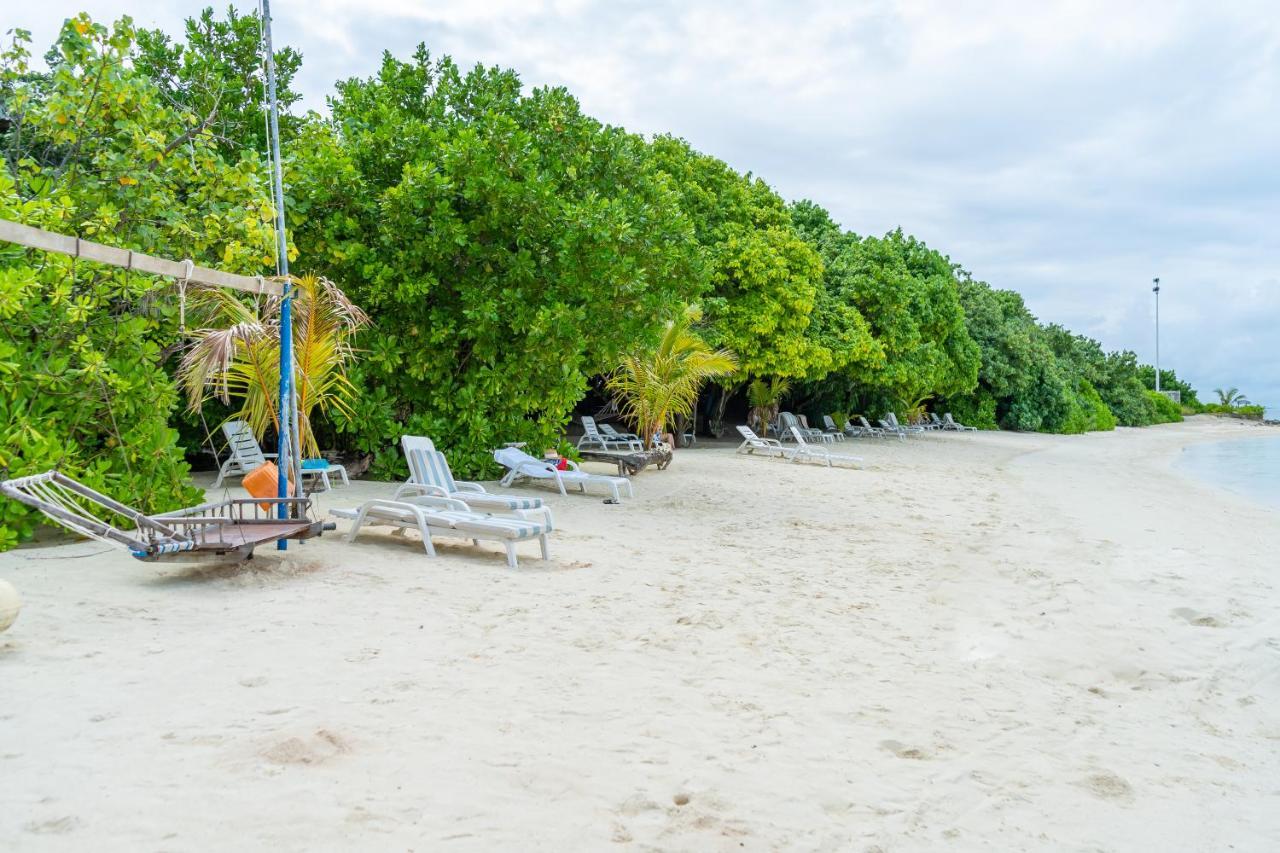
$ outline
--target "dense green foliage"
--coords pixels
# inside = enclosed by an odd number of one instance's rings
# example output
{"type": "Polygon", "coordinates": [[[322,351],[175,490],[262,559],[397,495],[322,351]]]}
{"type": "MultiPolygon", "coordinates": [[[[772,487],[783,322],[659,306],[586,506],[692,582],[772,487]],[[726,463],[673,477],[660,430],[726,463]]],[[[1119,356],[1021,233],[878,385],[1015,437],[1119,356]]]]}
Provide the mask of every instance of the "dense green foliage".
{"type": "MultiPolygon", "coordinates": [[[[810,414],[945,412],[977,427],[1076,433],[1177,420],[1180,407],[1153,392],[1154,372],[1129,352],[1105,353],[1097,342],[1036,320],[1018,294],[977,281],[947,256],[899,229],[879,237],[851,234],[813,201],[789,204],[765,182],[668,135],[647,140],[589,118],[563,88],[526,90],[514,72],[497,68],[462,69],[420,47],[407,62],[386,54],[376,76],[338,83],[327,114],[290,115],[301,56],[286,46],[277,51],[291,259],[337,283],[369,316],[369,328],[356,336],[352,402],[316,419],[321,446],[375,455],[374,474],[402,475],[397,445],[401,433],[430,434],[462,475],[491,473],[489,449],[511,440],[552,447],[593,381],[614,373],[627,354],[654,352],[669,322],[700,310],[700,333],[710,347],[733,352],[735,369],[704,395],[701,425],[717,427],[731,397],[764,416],[782,406],[810,414]]],[[[157,30],[135,33],[128,18],[107,29],[82,16],[67,23],[43,73],[31,67],[24,33],[4,55],[0,77],[0,217],[254,275],[274,266],[256,16],[205,11],[186,25],[184,44],[157,30]]],[[[12,248],[0,248],[0,470],[16,476],[56,465],[150,510],[190,499],[172,375],[181,341],[171,287],[146,277],[12,248]]],[[[31,533],[31,515],[9,501],[0,505],[0,549],[31,533]]],[[[1189,411],[1202,410],[1193,388],[1165,370],[1161,387],[1179,390],[1189,411]]]]}
{"type": "MultiPolygon", "coordinates": [[[[169,103],[149,78],[128,66],[134,31],[126,18],[109,29],[81,17],[68,21],[53,52],[49,74],[31,70],[25,34],[19,32],[0,65],[0,112],[6,119],[0,141],[5,160],[0,176],[0,216],[60,232],[240,271],[258,272],[271,239],[270,212],[256,158],[228,160],[207,135],[190,131],[199,124],[194,115],[169,103]]],[[[0,251],[0,469],[15,477],[55,466],[147,510],[172,509],[195,496],[170,418],[179,398],[162,364],[178,342],[177,306],[172,298],[157,298],[157,289],[171,286],[153,278],[8,246],[0,251]]],[[[34,516],[18,503],[0,501],[0,549],[33,532],[34,516]]]]}
{"type": "Polygon", "coordinates": [[[421,47],[409,63],[386,56],[376,78],[343,81],[331,101],[332,121],[315,121],[299,135],[289,176],[297,244],[310,263],[338,282],[370,314],[376,333],[365,336],[363,364],[354,377],[364,390],[350,417],[339,423],[359,449],[378,454],[378,471],[400,473],[397,439],[404,432],[429,435],[450,452],[454,467],[472,473],[492,465],[487,450],[516,439],[541,447],[552,444],[593,376],[609,371],[637,341],[656,340],[662,323],[699,295],[699,258],[691,224],[641,138],[583,116],[575,99],[560,89],[538,89],[526,95],[513,72],[478,67],[464,74],[448,59],[433,59],[421,47]]]}

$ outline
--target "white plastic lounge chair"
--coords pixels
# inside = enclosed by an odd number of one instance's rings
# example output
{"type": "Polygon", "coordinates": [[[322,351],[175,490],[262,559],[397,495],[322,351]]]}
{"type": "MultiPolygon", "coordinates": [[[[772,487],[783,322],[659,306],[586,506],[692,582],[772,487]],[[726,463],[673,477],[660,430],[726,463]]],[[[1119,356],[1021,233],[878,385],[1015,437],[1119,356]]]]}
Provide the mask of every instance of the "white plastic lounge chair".
{"type": "MultiPolygon", "coordinates": [[[[221,466],[212,488],[216,489],[220,487],[226,477],[241,477],[255,470],[268,460],[278,458],[276,453],[264,453],[248,424],[242,420],[226,421],[222,426],[222,430],[227,440],[230,456],[221,466]]],[[[301,468],[302,476],[319,476],[324,486],[324,491],[331,489],[330,474],[336,474],[340,476],[344,485],[349,485],[349,479],[344,467],[330,462],[325,467],[301,468]]]]}
{"type": "Polygon", "coordinates": [[[415,528],[420,532],[425,551],[430,556],[437,556],[431,536],[448,536],[470,539],[478,545],[480,540],[498,541],[504,545],[508,565],[512,568],[519,567],[514,544],[535,538],[539,540],[543,560],[549,559],[547,535],[551,530],[546,523],[527,519],[483,515],[473,511],[462,501],[431,496],[418,496],[397,500],[373,499],[353,508],[335,508],[330,510],[330,515],[354,521],[346,537],[347,542],[353,541],[363,527],[373,525],[390,526],[401,530],[415,528]]]}
{"type": "Polygon", "coordinates": [[[831,436],[837,441],[845,441],[845,432],[836,426],[833,418],[829,415],[824,415],[823,419],[825,427],[824,433],[831,436]]]}
{"type": "Polygon", "coordinates": [[[886,414],[886,419],[891,428],[898,430],[903,434],[921,435],[925,432],[925,428],[917,425],[907,425],[901,424],[897,418],[896,413],[891,411],[886,414]]]}
{"type": "Polygon", "coordinates": [[[792,451],[790,449],[783,447],[777,439],[760,437],[747,426],[736,426],[737,430],[744,440],[742,444],[738,447],[736,452],[741,453],[753,454],[758,452],[764,455],[787,457],[792,451]]]}
{"type": "Polygon", "coordinates": [[[569,459],[567,470],[558,470],[555,465],[545,460],[535,458],[517,447],[505,447],[493,451],[494,459],[508,470],[499,484],[505,488],[522,479],[553,481],[562,495],[567,495],[566,484],[578,486],[584,494],[588,485],[599,485],[609,489],[615,502],[621,502],[620,489],[625,488],[628,497],[633,497],[631,481],[624,477],[603,475],[582,471],[578,465],[569,459]]]}
{"type": "Polygon", "coordinates": [[[643,440],[637,435],[633,433],[624,433],[618,432],[612,425],[602,422],[598,422],[596,426],[606,441],[613,443],[624,444],[628,445],[629,449],[636,444],[639,450],[643,450],[644,446],[643,440]]]}
{"type": "Polygon", "coordinates": [[[924,425],[928,428],[938,430],[945,429],[945,424],[943,420],[941,420],[937,414],[933,412],[928,412],[928,423],[924,425]]]}
{"type": "Polygon", "coordinates": [[[952,414],[949,412],[943,416],[943,428],[948,430],[959,431],[978,431],[978,428],[961,424],[957,422],[953,419],[952,414]]]}
{"type": "Polygon", "coordinates": [[[791,412],[779,412],[780,433],[779,440],[786,441],[793,437],[793,426],[804,437],[829,443],[833,443],[834,439],[821,431],[802,424],[800,418],[791,412]]]}
{"type": "Polygon", "coordinates": [[[324,525],[309,518],[310,500],[306,498],[275,499],[264,508],[258,499],[234,499],[211,503],[151,516],[102,494],[53,469],[44,473],[0,482],[0,493],[42,512],[51,521],[84,536],[128,551],[134,558],[145,561],[171,560],[179,561],[210,557],[249,558],[255,546],[287,538],[302,539],[320,535],[324,525]],[[288,507],[290,518],[281,519],[273,517],[281,501],[288,507]],[[136,528],[128,531],[116,525],[117,518],[128,519],[136,528]]]}
{"type": "Polygon", "coordinates": [[[863,461],[862,457],[845,454],[832,453],[824,447],[808,443],[798,427],[791,427],[797,444],[793,451],[792,461],[799,461],[803,458],[810,458],[824,461],[829,468],[836,462],[845,463],[859,463],[863,461]]]}
{"type": "Polygon", "coordinates": [[[464,501],[472,510],[515,515],[522,518],[541,516],[548,530],[554,529],[551,511],[540,498],[488,493],[480,483],[454,480],[446,458],[442,453],[434,449],[421,446],[420,442],[431,443],[426,437],[402,436],[402,443],[411,473],[410,480],[399,487],[395,495],[397,500],[406,495],[430,495],[464,501]]]}
{"type": "Polygon", "coordinates": [[[587,416],[582,416],[581,421],[584,431],[583,436],[579,438],[576,447],[581,449],[585,446],[597,446],[604,450],[626,449],[640,451],[644,450],[643,443],[637,438],[611,439],[601,433],[593,417],[587,416]]]}
{"type": "Polygon", "coordinates": [[[867,420],[865,416],[859,415],[858,419],[864,434],[871,436],[885,438],[889,438],[891,431],[881,427],[872,426],[867,420]]]}

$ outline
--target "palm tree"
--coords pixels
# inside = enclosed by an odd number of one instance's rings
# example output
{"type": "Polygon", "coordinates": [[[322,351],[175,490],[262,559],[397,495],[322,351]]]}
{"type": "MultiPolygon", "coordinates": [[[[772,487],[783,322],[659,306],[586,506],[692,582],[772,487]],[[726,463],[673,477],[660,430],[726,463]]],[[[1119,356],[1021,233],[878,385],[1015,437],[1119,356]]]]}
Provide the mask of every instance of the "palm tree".
{"type": "Polygon", "coordinates": [[[622,413],[648,445],[678,418],[692,414],[700,387],[706,380],[733,372],[737,366],[736,357],[726,349],[713,350],[692,328],[702,315],[696,306],[689,306],[674,320],[669,322],[656,348],[636,351],[624,357],[620,365],[607,379],[606,386],[615,395],[622,413]]]}
{"type": "Polygon", "coordinates": [[[1236,407],[1248,404],[1248,400],[1244,396],[1237,388],[1233,387],[1225,391],[1220,388],[1214,390],[1218,397],[1222,406],[1231,407],[1236,407]]]}
{"type": "MultiPolygon", "coordinates": [[[[198,331],[179,365],[179,379],[186,392],[190,411],[198,411],[206,399],[215,396],[228,405],[236,397],[242,407],[230,417],[246,420],[260,440],[271,430],[279,431],[278,419],[280,298],[270,298],[263,305],[249,304],[222,289],[202,290],[191,298],[197,311],[205,314],[209,326],[198,331]]],[[[320,455],[311,422],[312,412],[336,410],[348,415],[355,391],[345,371],[354,354],[351,339],[369,320],[332,281],[313,275],[293,277],[292,331],[300,441],[304,456],[320,455]]]]}
{"type": "Polygon", "coordinates": [[[790,389],[790,381],[782,377],[774,377],[767,380],[760,378],[753,379],[747,388],[747,398],[750,409],[748,416],[749,425],[754,429],[760,430],[761,434],[765,434],[765,427],[776,419],[783,399],[790,389]]]}

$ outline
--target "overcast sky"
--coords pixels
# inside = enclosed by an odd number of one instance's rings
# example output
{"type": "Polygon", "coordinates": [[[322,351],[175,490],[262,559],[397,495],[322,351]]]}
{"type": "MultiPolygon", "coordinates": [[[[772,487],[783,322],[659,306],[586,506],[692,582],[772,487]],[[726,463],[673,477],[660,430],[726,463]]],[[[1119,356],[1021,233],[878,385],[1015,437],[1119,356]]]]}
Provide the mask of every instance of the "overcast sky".
{"type": "MultiPolygon", "coordinates": [[[[1161,276],[1161,360],[1213,398],[1213,387],[1235,385],[1280,411],[1280,14],[1269,2],[944,2],[753,2],[530,0],[451,2],[409,0],[274,0],[275,40],[304,54],[299,86],[307,106],[321,109],[335,79],[374,74],[384,49],[405,57],[419,41],[467,66],[479,63],[517,68],[527,85],[566,85],[591,115],[640,133],[671,132],[740,169],[760,174],[788,199],[813,198],[853,231],[877,235],[900,225],[997,287],[1019,290],[1036,314],[1153,361],[1155,348],[1152,276],[1161,276]]],[[[179,32],[181,19],[203,5],[151,0],[5,3],[4,25],[32,29],[40,53],[55,36],[62,19],[83,8],[102,21],[130,13],[138,24],[179,32]]]]}

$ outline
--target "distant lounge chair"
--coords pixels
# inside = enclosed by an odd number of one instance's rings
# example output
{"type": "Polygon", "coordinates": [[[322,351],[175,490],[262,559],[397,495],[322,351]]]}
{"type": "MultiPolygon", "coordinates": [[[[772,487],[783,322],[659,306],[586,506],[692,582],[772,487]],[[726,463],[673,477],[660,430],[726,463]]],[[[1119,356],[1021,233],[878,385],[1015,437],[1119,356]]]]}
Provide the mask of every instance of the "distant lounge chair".
{"type": "Polygon", "coordinates": [[[824,447],[810,444],[805,439],[798,427],[791,427],[797,444],[793,452],[793,461],[799,461],[800,457],[823,460],[829,468],[836,462],[851,463],[858,463],[864,461],[862,457],[845,454],[833,453],[824,447]]]}
{"type": "Polygon", "coordinates": [[[832,435],[836,440],[843,441],[848,433],[847,430],[843,430],[837,427],[833,418],[829,415],[824,415],[823,420],[826,428],[824,432],[829,435],[832,435]]]}
{"type": "Polygon", "coordinates": [[[858,417],[863,433],[870,436],[885,438],[889,438],[892,431],[884,427],[880,427],[872,426],[867,420],[865,416],[859,415],[858,417]]]}
{"type": "Polygon", "coordinates": [[[963,425],[957,422],[953,419],[952,414],[949,412],[943,416],[943,428],[948,430],[957,431],[977,431],[977,427],[963,425]]]}
{"type": "Polygon", "coordinates": [[[945,429],[945,423],[937,414],[933,412],[926,413],[929,421],[925,424],[926,428],[938,430],[945,429]]]}
{"type": "Polygon", "coordinates": [[[780,440],[759,436],[747,426],[736,426],[737,430],[744,440],[742,444],[737,448],[736,453],[742,453],[753,454],[758,452],[766,455],[786,457],[791,451],[781,445],[780,440]]]}
{"type": "Polygon", "coordinates": [[[904,425],[899,422],[895,413],[891,411],[886,414],[884,423],[891,429],[898,431],[900,435],[904,436],[909,435],[922,435],[925,431],[924,427],[913,425],[904,425]]]}
{"type": "Polygon", "coordinates": [[[576,447],[581,449],[585,446],[597,446],[604,450],[612,450],[620,448],[640,451],[644,449],[643,442],[634,436],[612,439],[601,433],[593,417],[589,416],[582,416],[581,421],[584,431],[583,436],[579,438],[576,447]]]}
{"type": "Polygon", "coordinates": [[[822,431],[808,426],[802,422],[800,417],[790,412],[779,412],[779,420],[781,428],[780,440],[786,440],[794,437],[793,429],[803,437],[828,443],[833,443],[835,439],[822,431]]]}
{"type": "Polygon", "coordinates": [[[602,422],[597,422],[597,428],[606,440],[611,442],[626,443],[629,449],[634,449],[634,445],[638,443],[641,451],[644,447],[644,442],[642,438],[634,433],[626,433],[618,432],[612,425],[602,422]]]}
{"type": "Polygon", "coordinates": [[[567,495],[566,484],[578,486],[584,494],[588,485],[599,485],[609,489],[615,502],[621,500],[620,489],[624,487],[628,497],[633,497],[631,481],[624,477],[602,475],[582,471],[576,463],[567,460],[567,470],[561,470],[546,460],[535,458],[517,447],[504,447],[492,452],[498,463],[508,469],[500,483],[504,488],[522,479],[549,480],[554,482],[562,495],[567,495]]]}
{"type": "Polygon", "coordinates": [[[470,539],[478,545],[480,540],[498,541],[504,545],[508,566],[518,568],[515,543],[538,538],[543,560],[549,559],[547,536],[551,529],[548,523],[526,519],[490,516],[474,512],[464,502],[449,498],[421,495],[398,500],[373,499],[353,508],[335,508],[330,510],[330,515],[354,521],[346,539],[352,542],[363,527],[373,525],[390,526],[399,529],[415,528],[419,530],[425,550],[429,556],[436,556],[432,535],[449,536],[470,539]]]}
{"type": "Polygon", "coordinates": [[[411,473],[411,479],[399,487],[395,495],[397,501],[405,495],[430,495],[464,501],[471,510],[510,514],[529,519],[531,512],[541,516],[548,530],[554,529],[551,511],[540,498],[488,493],[480,483],[454,480],[445,456],[434,448],[422,446],[421,441],[430,444],[430,440],[424,437],[404,436],[401,440],[411,473]]]}
{"type": "MultiPolygon", "coordinates": [[[[268,459],[277,459],[277,454],[263,452],[248,423],[242,420],[232,420],[224,423],[221,428],[227,440],[230,456],[221,466],[212,488],[219,488],[226,477],[243,477],[265,464],[268,459]]],[[[302,476],[318,476],[323,483],[325,492],[331,488],[329,474],[336,474],[340,476],[344,485],[349,485],[348,475],[343,466],[326,462],[321,466],[300,468],[302,476]]]]}

